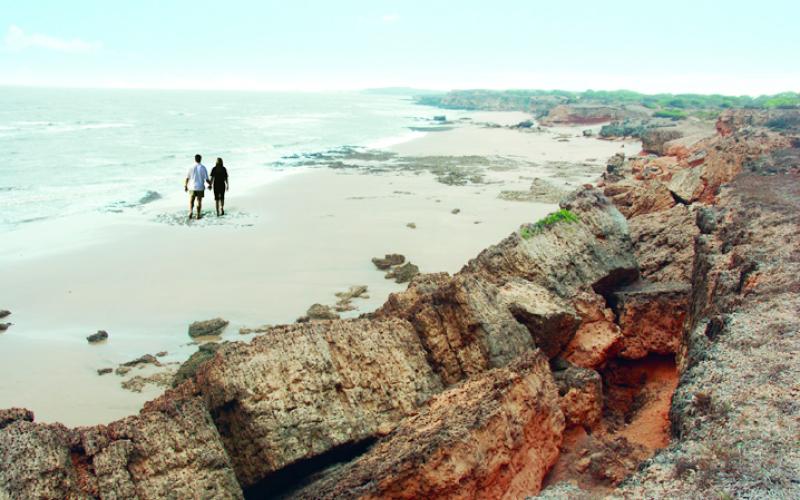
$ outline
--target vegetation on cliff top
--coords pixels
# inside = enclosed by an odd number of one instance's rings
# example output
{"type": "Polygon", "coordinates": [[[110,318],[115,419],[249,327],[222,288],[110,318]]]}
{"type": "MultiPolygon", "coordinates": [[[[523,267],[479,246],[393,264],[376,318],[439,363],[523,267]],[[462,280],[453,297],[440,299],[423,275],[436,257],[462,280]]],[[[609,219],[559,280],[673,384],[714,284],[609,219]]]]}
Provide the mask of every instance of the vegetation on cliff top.
{"type": "Polygon", "coordinates": [[[520,236],[524,239],[528,239],[535,235],[540,233],[545,229],[554,225],[560,222],[570,223],[579,222],[579,219],[577,215],[570,211],[565,209],[561,209],[549,214],[533,224],[530,224],[522,227],[520,231],[520,236]]]}
{"type": "Polygon", "coordinates": [[[757,97],[691,94],[644,94],[628,90],[602,91],[589,90],[584,92],[578,92],[558,90],[506,90],[502,91],[482,90],[458,90],[439,95],[424,95],[416,97],[418,103],[445,108],[466,109],[520,110],[542,114],[557,104],[633,105],[639,105],[662,112],[675,114],[674,110],[748,108],[767,109],[800,107],[800,93],[788,92],[769,96],[765,95],[757,97]]]}

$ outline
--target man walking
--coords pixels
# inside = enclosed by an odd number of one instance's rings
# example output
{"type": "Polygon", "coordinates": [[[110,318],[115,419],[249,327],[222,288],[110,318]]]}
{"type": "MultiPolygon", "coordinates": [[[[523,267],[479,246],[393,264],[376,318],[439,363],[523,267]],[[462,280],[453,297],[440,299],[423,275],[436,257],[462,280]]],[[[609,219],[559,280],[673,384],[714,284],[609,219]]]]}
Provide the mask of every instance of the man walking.
{"type": "Polygon", "coordinates": [[[207,182],[209,180],[207,171],[205,166],[201,164],[202,155],[196,154],[195,159],[196,164],[190,168],[187,174],[184,187],[186,192],[190,192],[190,208],[188,218],[192,218],[195,200],[197,200],[197,217],[198,221],[201,217],[202,200],[207,182]]]}

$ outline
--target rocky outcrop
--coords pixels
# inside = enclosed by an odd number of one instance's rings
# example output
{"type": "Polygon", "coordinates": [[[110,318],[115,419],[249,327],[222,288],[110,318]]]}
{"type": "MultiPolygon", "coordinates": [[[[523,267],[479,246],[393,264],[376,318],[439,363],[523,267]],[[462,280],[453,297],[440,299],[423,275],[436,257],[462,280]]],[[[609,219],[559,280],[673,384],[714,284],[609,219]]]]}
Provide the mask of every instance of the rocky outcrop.
{"type": "Polygon", "coordinates": [[[287,465],[319,455],[338,446],[354,443],[386,433],[442,388],[441,383],[426,361],[426,354],[410,324],[401,320],[357,320],[315,322],[277,327],[248,343],[224,343],[212,359],[200,366],[194,379],[194,388],[203,398],[219,431],[242,486],[251,486],[287,465]]]}
{"type": "MultiPolygon", "coordinates": [[[[650,461],[644,469],[628,480],[615,496],[622,498],[642,497],[683,498],[716,495],[734,495],[751,498],[799,496],[800,461],[797,457],[795,437],[800,431],[796,381],[800,378],[800,351],[798,311],[800,307],[800,191],[800,164],[788,161],[780,172],[755,170],[741,174],[721,192],[715,210],[714,224],[703,223],[703,233],[698,239],[692,280],[693,293],[678,361],[682,375],[669,412],[676,443],[650,461]]],[[[730,137],[738,137],[735,129],[730,137]]]]}
{"type": "Polygon", "coordinates": [[[574,212],[579,223],[556,223],[527,238],[514,234],[482,252],[453,277],[443,274],[423,276],[414,280],[407,291],[391,295],[384,306],[375,313],[375,317],[401,317],[412,324],[428,354],[431,364],[447,385],[491,368],[502,366],[533,347],[541,347],[551,358],[564,349],[581,325],[572,301],[579,293],[593,287],[600,291],[634,280],[638,274],[624,219],[611,203],[595,189],[583,189],[562,201],[562,208],[574,212]]]}
{"type": "Polygon", "coordinates": [[[557,105],[550,110],[547,115],[540,120],[540,124],[548,126],[555,125],[587,125],[603,123],[621,119],[625,116],[624,111],[619,108],[607,106],[587,105],[557,105]]]}
{"type": "Polygon", "coordinates": [[[197,398],[173,399],[164,398],[139,414],[107,425],[70,430],[58,424],[37,424],[25,419],[17,420],[0,429],[0,497],[23,498],[84,498],[91,497],[114,498],[241,498],[242,494],[216,429],[204,405],[197,398]]]}
{"type": "Polygon", "coordinates": [[[564,422],[559,406],[558,395],[546,359],[537,352],[530,352],[505,367],[487,371],[435,397],[414,416],[406,420],[366,454],[298,493],[295,498],[337,498],[341,499],[374,498],[519,498],[538,492],[545,474],[557,458],[564,422]]]}

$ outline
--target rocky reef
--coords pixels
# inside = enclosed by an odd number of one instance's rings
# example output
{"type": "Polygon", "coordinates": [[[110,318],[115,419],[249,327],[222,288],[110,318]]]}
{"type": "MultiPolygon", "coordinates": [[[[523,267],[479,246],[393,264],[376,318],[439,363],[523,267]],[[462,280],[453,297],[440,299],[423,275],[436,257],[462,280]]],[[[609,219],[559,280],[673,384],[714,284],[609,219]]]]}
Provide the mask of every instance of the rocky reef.
{"type": "MultiPolygon", "coordinates": [[[[0,498],[171,497],[212,498],[522,498],[539,494],[548,498],[747,496],[798,496],[800,463],[796,448],[800,408],[797,404],[800,217],[800,139],[790,131],[766,127],[773,119],[731,112],[721,116],[716,135],[686,139],[679,147],[659,146],[660,156],[615,157],[597,186],[584,186],[562,199],[560,215],[528,224],[478,255],[455,274],[419,274],[375,311],[355,319],[324,319],[264,328],[250,343],[228,342],[201,349],[179,371],[173,387],[131,417],[105,425],[74,429],[34,422],[33,413],[20,408],[0,411],[0,498]]],[[[387,256],[385,268],[403,261],[387,256]]]]}

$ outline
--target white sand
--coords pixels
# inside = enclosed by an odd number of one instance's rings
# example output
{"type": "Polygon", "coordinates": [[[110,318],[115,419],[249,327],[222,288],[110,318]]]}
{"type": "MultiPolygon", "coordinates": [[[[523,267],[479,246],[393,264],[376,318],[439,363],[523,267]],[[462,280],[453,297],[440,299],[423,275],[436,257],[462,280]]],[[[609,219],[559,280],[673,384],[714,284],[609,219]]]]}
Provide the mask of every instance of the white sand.
{"type": "MultiPolygon", "coordinates": [[[[206,197],[206,220],[185,225],[163,223],[163,213],[182,215],[185,208],[170,201],[149,206],[133,214],[98,216],[95,226],[70,227],[67,221],[42,223],[32,235],[20,230],[17,240],[0,256],[3,284],[0,294],[0,308],[11,309],[13,326],[0,336],[0,407],[21,406],[34,410],[38,421],[60,421],[68,425],[103,423],[137,412],[142,403],[161,392],[152,385],[139,395],[120,388],[121,377],[113,374],[97,376],[97,368],[112,367],[146,353],[170,351],[164,362],[182,362],[194,349],[186,332],[189,322],[220,316],[232,321],[222,339],[243,341],[251,337],[238,335],[238,327],[291,322],[315,302],[334,304],[334,293],[353,285],[368,285],[370,299],[354,299],[354,315],[377,308],[391,292],[406,288],[383,278],[369,260],[390,252],[403,253],[424,272],[454,272],[481,250],[508,235],[523,222],[535,221],[553,209],[553,205],[504,201],[496,198],[500,190],[524,188],[539,171],[535,165],[499,173],[490,178],[498,184],[449,186],[436,182],[432,175],[408,173],[372,175],[326,169],[306,169],[238,197],[235,189],[229,193],[228,217],[218,221],[211,213],[214,201],[206,197]],[[106,343],[90,346],[84,338],[99,329],[107,330],[112,338],[106,343]],[[405,227],[413,221],[418,229],[405,227]]],[[[620,149],[622,143],[579,138],[559,143],[552,133],[540,134],[467,126],[447,132],[435,132],[392,149],[406,155],[507,155],[530,161],[598,158],[597,164],[582,168],[587,179],[598,176],[605,159],[620,149]]],[[[637,143],[626,143],[627,152],[639,151],[637,143]]],[[[516,123],[520,115],[496,115],[516,123]]],[[[570,135],[580,135],[580,129],[570,129],[570,135]]],[[[132,370],[131,376],[149,371],[132,370]]]]}

